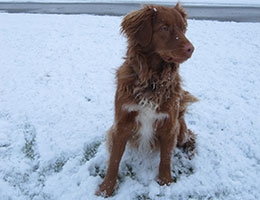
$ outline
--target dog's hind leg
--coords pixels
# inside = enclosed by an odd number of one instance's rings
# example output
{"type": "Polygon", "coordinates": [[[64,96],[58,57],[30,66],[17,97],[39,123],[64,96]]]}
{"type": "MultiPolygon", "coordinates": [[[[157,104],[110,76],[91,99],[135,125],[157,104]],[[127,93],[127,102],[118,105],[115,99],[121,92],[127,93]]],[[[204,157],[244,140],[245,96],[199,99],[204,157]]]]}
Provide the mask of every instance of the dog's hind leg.
{"type": "Polygon", "coordinates": [[[189,160],[190,159],[194,156],[196,149],[196,142],[195,144],[196,137],[194,133],[189,129],[187,127],[184,117],[185,114],[188,106],[190,104],[198,101],[198,99],[188,92],[183,90],[181,102],[180,100],[180,107],[178,121],[180,126],[179,131],[177,147],[182,147],[184,151],[188,156],[189,160]]]}
{"type": "Polygon", "coordinates": [[[179,120],[180,128],[178,137],[178,141],[177,146],[183,148],[184,152],[187,154],[189,159],[192,159],[194,157],[196,150],[196,136],[191,130],[187,128],[186,121],[185,123],[184,117],[181,117],[179,120]]]}

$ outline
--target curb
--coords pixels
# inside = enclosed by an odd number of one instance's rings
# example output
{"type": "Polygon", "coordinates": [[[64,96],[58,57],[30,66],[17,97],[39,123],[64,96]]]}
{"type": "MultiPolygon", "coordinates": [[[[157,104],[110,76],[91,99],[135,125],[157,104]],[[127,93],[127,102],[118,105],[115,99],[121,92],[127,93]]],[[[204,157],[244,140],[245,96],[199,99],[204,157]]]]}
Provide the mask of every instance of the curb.
{"type": "MultiPolygon", "coordinates": [[[[10,3],[0,2],[0,12],[5,13],[20,13],[43,14],[85,14],[100,15],[119,16],[123,16],[131,11],[136,10],[142,7],[142,3],[29,3],[18,3],[12,2],[10,3]]],[[[230,5],[222,4],[224,5],[198,4],[181,4],[186,10],[189,15],[189,19],[208,20],[226,21],[245,22],[260,22],[260,6],[252,5],[230,5]]],[[[162,4],[163,5],[169,6],[169,4],[162,4]]]]}

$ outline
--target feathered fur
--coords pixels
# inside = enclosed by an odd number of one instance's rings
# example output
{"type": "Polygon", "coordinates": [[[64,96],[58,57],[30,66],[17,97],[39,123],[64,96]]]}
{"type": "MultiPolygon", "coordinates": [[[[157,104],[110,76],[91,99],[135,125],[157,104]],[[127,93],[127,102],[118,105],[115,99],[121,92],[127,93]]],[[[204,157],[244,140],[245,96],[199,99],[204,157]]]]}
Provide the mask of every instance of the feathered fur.
{"type": "Polygon", "coordinates": [[[185,11],[178,4],[173,8],[149,5],[140,10],[131,13],[125,16],[121,25],[121,30],[126,36],[128,40],[128,48],[123,65],[116,72],[117,88],[115,98],[115,112],[114,123],[108,132],[107,142],[109,147],[110,157],[106,176],[97,193],[98,195],[111,196],[115,188],[120,160],[124,152],[126,144],[129,143],[140,150],[148,152],[154,149],[159,149],[161,153],[161,159],[159,167],[158,183],[162,185],[172,183],[170,168],[171,153],[177,145],[187,147],[192,157],[195,146],[195,136],[192,131],[188,130],[184,119],[184,115],[189,104],[198,100],[188,92],[183,90],[181,86],[181,78],[179,74],[179,64],[191,57],[194,48],[185,36],[187,24],[185,11]]]}

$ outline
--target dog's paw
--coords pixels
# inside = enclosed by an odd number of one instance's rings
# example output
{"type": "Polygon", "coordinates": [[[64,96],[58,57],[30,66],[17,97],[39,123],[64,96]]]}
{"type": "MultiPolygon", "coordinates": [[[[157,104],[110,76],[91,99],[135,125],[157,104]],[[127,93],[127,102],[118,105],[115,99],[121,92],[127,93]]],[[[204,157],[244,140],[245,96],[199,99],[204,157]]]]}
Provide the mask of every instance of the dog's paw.
{"type": "Polygon", "coordinates": [[[196,138],[192,131],[188,129],[189,135],[192,137],[189,137],[187,141],[184,143],[183,148],[182,146],[184,153],[189,157],[187,158],[191,159],[195,156],[196,152],[196,138]]]}
{"type": "Polygon", "coordinates": [[[101,189],[101,188],[97,190],[95,194],[95,195],[100,196],[105,198],[109,198],[108,197],[112,196],[112,195],[114,191],[115,190],[109,189],[101,189]]]}
{"type": "Polygon", "coordinates": [[[169,186],[172,182],[174,182],[172,178],[173,177],[158,177],[157,182],[158,184],[162,186],[165,185],[169,186]]]}
{"type": "Polygon", "coordinates": [[[107,197],[105,198],[112,196],[116,186],[116,181],[108,181],[104,180],[102,184],[100,185],[98,190],[97,190],[95,194],[98,196],[107,197]]]}

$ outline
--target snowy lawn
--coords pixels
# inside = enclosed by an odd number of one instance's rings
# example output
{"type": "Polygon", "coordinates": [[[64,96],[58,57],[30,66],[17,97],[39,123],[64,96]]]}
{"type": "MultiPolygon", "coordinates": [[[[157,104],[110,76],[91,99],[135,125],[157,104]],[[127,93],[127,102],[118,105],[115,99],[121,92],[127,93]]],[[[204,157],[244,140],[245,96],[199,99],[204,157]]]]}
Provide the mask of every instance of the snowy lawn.
{"type": "MultiPolygon", "coordinates": [[[[5,14],[1,13],[0,18],[0,171],[0,200],[44,200],[58,200],[103,199],[93,195],[104,175],[108,155],[104,143],[105,133],[113,121],[113,103],[115,88],[114,71],[123,61],[123,57],[126,50],[126,40],[119,33],[121,17],[104,17],[84,15],[45,15],[5,14]]],[[[142,200],[146,199],[159,200],[181,199],[180,200],[194,199],[256,200],[260,198],[260,58],[260,23],[244,23],[199,21],[189,20],[189,29],[187,35],[196,48],[193,57],[181,66],[184,87],[199,98],[200,102],[190,107],[189,113],[186,117],[189,127],[197,134],[198,152],[192,161],[187,160],[180,150],[176,150],[172,162],[172,174],[175,178],[175,183],[162,187],[156,183],[159,157],[156,153],[152,155],[141,155],[131,150],[127,150],[120,166],[119,185],[114,196],[109,199],[142,200]]]]}

